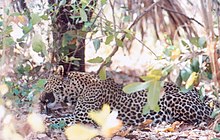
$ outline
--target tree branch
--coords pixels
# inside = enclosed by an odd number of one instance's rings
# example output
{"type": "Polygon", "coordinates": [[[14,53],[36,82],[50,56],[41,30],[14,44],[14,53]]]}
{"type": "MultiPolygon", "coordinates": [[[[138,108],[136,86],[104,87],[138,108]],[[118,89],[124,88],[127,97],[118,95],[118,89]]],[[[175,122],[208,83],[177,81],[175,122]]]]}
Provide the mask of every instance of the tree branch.
{"type": "MultiPolygon", "coordinates": [[[[136,18],[128,28],[129,31],[134,25],[138,23],[138,20],[139,22],[141,18],[142,19],[153,7],[154,9],[154,5],[155,6],[162,0],[158,0],[158,1],[149,6],[147,9],[145,9],[143,13],[136,18]]],[[[113,50],[109,55],[107,58],[111,58],[118,50],[119,46],[116,45],[113,50]]],[[[106,65],[106,61],[107,60],[103,61],[98,70],[97,73],[98,74],[102,68],[106,65]]],[[[156,58],[158,57],[150,48],[145,45],[144,45],[156,58]]],[[[127,33],[124,33],[120,40],[123,41],[124,41],[126,34],[127,33]]],[[[111,1],[110,3],[110,4],[112,8],[111,1]]]]}

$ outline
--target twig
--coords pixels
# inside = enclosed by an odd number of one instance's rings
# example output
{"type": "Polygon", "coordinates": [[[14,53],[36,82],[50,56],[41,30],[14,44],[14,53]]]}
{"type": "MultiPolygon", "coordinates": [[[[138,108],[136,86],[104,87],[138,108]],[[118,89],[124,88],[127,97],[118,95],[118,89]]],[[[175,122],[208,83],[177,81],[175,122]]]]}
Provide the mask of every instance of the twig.
{"type": "Polygon", "coordinates": [[[97,15],[92,23],[88,32],[90,32],[91,31],[93,26],[94,26],[95,23],[101,13],[103,9],[103,7],[101,7],[101,8],[97,14],[97,15]]]}
{"type": "MultiPolygon", "coordinates": [[[[134,20],[132,24],[130,24],[130,26],[128,28],[129,31],[142,17],[143,17],[156,5],[162,0],[158,0],[158,1],[149,6],[145,11],[144,9],[144,12],[134,20]]],[[[107,58],[111,58],[118,50],[119,46],[116,45],[113,50],[109,55],[107,58]]],[[[106,61],[107,60],[103,61],[98,70],[97,73],[99,73],[102,68],[106,65],[106,61]]],[[[145,45],[144,45],[147,49],[151,51],[153,55],[157,58],[157,56],[150,48],[145,45]]],[[[120,40],[123,41],[125,39],[126,33],[124,33],[120,40]]],[[[111,1],[110,4],[111,6],[111,1]]],[[[116,26],[115,24],[114,26],[116,26]]]]}

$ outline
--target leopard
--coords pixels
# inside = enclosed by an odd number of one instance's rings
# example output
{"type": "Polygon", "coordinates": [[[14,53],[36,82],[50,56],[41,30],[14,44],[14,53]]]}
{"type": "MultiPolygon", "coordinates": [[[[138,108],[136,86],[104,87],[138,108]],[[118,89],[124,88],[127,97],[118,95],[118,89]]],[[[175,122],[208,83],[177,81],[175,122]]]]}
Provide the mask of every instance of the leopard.
{"type": "Polygon", "coordinates": [[[123,91],[123,84],[116,83],[114,79],[110,78],[106,78],[105,80],[101,80],[98,75],[82,72],[78,72],[74,71],[68,72],[65,76],[62,69],[61,72],[54,73],[50,75],[44,87],[44,91],[40,94],[40,101],[46,110],[49,109],[53,109],[54,106],[59,103],[67,103],[71,106],[72,114],[67,114],[60,117],[48,117],[47,122],[54,124],[59,123],[60,120],[65,121],[66,125],[71,125],[76,123],[91,124],[95,124],[95,122],[89,118],[88,113],[95,110],[100,110],[104,104],[108,104],[112,110],[117,110],[118,114],[118,119],[122,120],[123,124],[127,126],[137,126],[149,119],[153,121],[152,124],[156,124],[164,122],[171,123],[177,121],[182,121],[188,123],[195,124],[199,124],[203,122],[209,123],[212,120],[211,115],[214,109],[200,99],[198,94],[198,90],[195,88],[187,92],[183,93],[177,85],[172,82],[165,82],[162,88],[163,94],[159,99],[158,103],[160,110],[158,111],[151,110],[147,113],[143,113],[144,108],[148,102],[148,90],[144,90],[138,91],[128,94],[123,91]]]}

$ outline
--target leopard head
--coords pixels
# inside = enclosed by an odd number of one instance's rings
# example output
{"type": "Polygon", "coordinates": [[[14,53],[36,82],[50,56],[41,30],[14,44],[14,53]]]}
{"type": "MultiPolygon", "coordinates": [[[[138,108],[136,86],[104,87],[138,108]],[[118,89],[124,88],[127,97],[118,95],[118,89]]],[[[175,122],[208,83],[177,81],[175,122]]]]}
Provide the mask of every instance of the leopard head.
{"type": "Polygon", "coordinates": [[[63,80],[64,78],[63,73],[63,69],[58,67],[57,71],[53,72],[49,77],[47,80],[47,82],[44,86],[44,90],[41,94],[40,99],[41,103],[46,110],[46,112],[49,108],[53,108],[56,104],[56,103],[61,101],[62,99],[62,94],[64,91],[64,87],[63,80]]]}
{"type": "Polygon", "coordinates": [[[82,94],[84,89],[85,89],[95,82],[99,81],[96,76],[95,76],[81,72],[75,72],[77,71],[68,72],[65,76],[64,73],[64,68],[61,66],[59,66],[49,77],[47,80],[47,82],[44,87],[44,91],[41,94],[40,99],[41,103],[43,106],[42,107],[46,109],[46,111],[51,108],[52,108],[58,103],[62,103],[74,105],[77,101],[78,97],[82,94]]]}

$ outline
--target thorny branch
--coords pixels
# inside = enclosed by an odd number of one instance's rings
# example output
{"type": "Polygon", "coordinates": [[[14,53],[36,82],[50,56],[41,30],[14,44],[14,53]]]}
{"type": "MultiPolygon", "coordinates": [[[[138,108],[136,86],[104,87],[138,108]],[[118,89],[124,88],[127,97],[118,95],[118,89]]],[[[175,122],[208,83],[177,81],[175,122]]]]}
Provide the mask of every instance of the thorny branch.
{"type": "MultiPolygon", "coordinates": [[[[158,4],[161,0],[160,0],[156,2],[151,5],[145,10],[144,11],[141,15],[138,16],[128,28],[129,31],[136,23],[137,25],[138,20],[139,22],[141,18],[142,19],[152,8],[158,4]]],[[[109,55],[107,58],[111,58],[118,50],[119,46],[116,45],[113,50],[109,55]]],[[[102,68],[106,65],[106,61],[107,60],[103,61],[98,70],[97,73],[99,73],[102,68]]],[[[157,56],[150,48],[145,45],[145,46],[157,59],[157,56]]],[[[120,40],[123,41],[125,39],[126,33],[124,33],[120,40]]],[[[113,6],[111,2],[110,1],[110,5],[111,7],[113,12],[114,8],[114,7],[111,6],[113,6]]],[[[114,25],[115,27],[115,22],[114,25]]]]}

